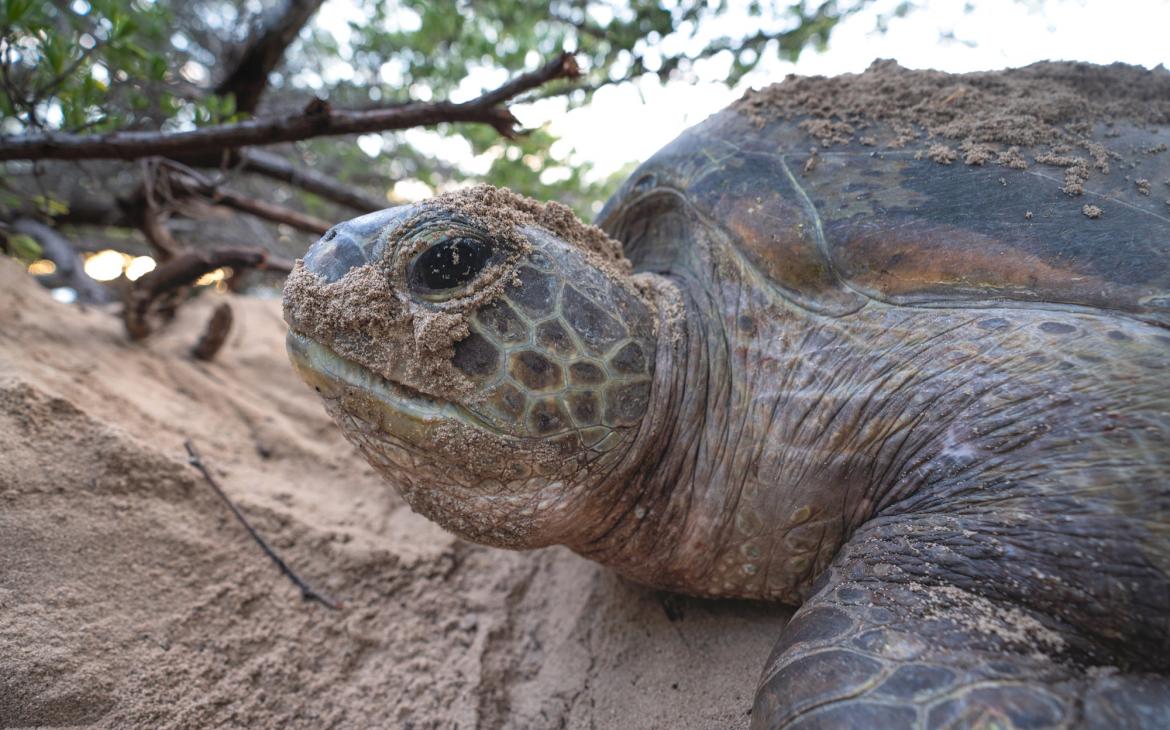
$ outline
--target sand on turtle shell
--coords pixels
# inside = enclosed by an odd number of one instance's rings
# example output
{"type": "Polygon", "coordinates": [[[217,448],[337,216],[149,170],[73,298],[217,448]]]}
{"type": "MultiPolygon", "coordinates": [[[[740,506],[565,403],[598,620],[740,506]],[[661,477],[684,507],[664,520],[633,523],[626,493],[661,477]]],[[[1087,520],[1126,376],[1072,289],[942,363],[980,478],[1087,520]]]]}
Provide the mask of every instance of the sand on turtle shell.
{"type": "Polygon", "coordinates": [[[803,118],[800,125],[825,147],[852,141],[858,133],[876,141],[871,126],[879,123],[889,131],[875,142],[892,149],[918,143],[923,156],[948,165],[957,157],[943,139],[959,142],[966,164],[981,165],[998,155],[997,162],[1020,170],[1028,164],[1017,148],[1049,146],[1034,162],[1066,167],[1065,193],[1079,194],[1091,166],[1105,173],[1113,153],[1103,141],[1092,139],[1093,126],[1123,120],[1141,125],[1170,124],[1170,73],[1162,66],[1152,70],[1121,64],[1105,66],[1068,62],[1041,62],[1023,68],[961,74],[903,68],[891,60],[877,60],[863,73],[830,77],[789,75],[784,81],[759,90],[750,90],[732,106],[762,125],[775,118],[803,118]],[[1079,149],[1084,156],[1068,154],[1079,149]]]}
{"type": "Polygon", "coordinates": [[[670,597],[634,585],[562,549],[517,553],[468,545],[415,514],[341,437],[314,393],[297,379],[286,361],[279,302],[208,293],[181,309],[173,325],[139,346],[128,344],[116,315],[56,303],[12,260],[0,256],[0,645],[0,727],[83,726],[104,728],[555,727],[697,728],[746,726],[755,682],[789,612],[764,605],[670,597]],[[303,575],[346,606],[336,613],[301,601],[185,462],[185,437],[192,438],[228,493],[303,575]],[[216,361],[202,364],[187,354],[218,300],[232,303],[236,326],[216,361]]]}

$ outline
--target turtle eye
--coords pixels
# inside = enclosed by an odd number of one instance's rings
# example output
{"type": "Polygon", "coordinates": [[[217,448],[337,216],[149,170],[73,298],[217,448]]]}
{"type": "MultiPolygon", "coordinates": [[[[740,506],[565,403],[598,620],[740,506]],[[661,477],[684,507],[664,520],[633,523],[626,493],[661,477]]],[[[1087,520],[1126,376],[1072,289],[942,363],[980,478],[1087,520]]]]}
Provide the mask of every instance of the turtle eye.
{"type": "Polygon", "coordinates": [[[426,295],[440,294],[464,286],[472,281],[484,268],[491,256],[491,247],[483,241],[467,237],[459,237],[442,240],[428,248],[416,257],[412,265],[411,282],[420,293],[426,295]]]}

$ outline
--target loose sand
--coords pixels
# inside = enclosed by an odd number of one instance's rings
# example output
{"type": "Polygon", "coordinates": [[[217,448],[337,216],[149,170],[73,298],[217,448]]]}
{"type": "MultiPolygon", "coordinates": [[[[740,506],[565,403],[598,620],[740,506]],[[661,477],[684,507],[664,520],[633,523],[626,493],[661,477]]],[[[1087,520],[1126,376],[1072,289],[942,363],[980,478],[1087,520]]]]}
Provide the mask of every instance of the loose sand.
{"type": "Polygon", "coordinates": [[[745,727],[755,680],[788,612],[764,605],[670,597],[640,588],[561,549],[516,554],[466,544],[413,514],[348,445],[285,361],[279,302],[231,297],[237,326],[215,363],[199,363],[187,355],[214,303],[228,296],[209,294],[183,309],[173,326],[142,345],[128,344],[116,316],[55,303],[9,259],[0,260],[0,727],[52,726],[143,727],[570,727],[676,728],[745,727]],[[338,613],[301,601],[296,590],[270,565],[184,459],[183,438],[192,437],[230,495],[304,576],[346,605],[338,613]]]}
{"type": "MultiPolygon", "coordinates": [[[[995,163],[1022,170],[1032,162],[1020,153],[1020,147],[1049,148],[1034,158],[1037,164],[1066,168],[1064,193],[1079,196],[1092,170],[1108,173],[1111,160],[1122,159],[1121,151],[1110,149],[1110,125],[1119,120],[1138,125],[1170,124],[1170,73],[1163,65],[1153,70],[1118,63],[1106,66],[1075,62],[1041,62],[1022,68],[960,74],[908,69],[885,59],[876,61],[862,73],[830,77],[789,75],[784,81],[747,93],[731,106],[762,126],[775,119],[800,119],[799,126],[827,149],[857,139],[862,145],[895,148],[917,147],[919,155],[948,166],[961,156],[966,165],[995,163]],[[958,142],[958,152],[945,142],[958,142]]],[[[1165,145],[1150,147],[1145,154],[1156,154],[1165,145]]]]}

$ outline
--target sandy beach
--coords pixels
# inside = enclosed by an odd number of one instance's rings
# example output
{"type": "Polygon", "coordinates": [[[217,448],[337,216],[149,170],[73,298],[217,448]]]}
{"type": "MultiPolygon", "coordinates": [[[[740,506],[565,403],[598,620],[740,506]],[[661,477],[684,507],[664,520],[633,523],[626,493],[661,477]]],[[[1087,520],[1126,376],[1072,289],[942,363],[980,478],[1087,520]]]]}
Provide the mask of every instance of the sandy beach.
{"type": "Polygon", "coordinates": [[[341,437],[314,395],[296,379],[285,359],[279,302],[207,292],[182,309],[171,326],[143,344],[129,344],[115,311],[57,304],[12,260],[0,260],[0,566],[0,727],[509,727],[746,728],[757,675],[789,611],[761,603],[700,601],[641,588],[561,548],[519,554],[467,544],[414,514],[341,437]],[[344,605],[338,612],[301,600],[186,460],[183,442],[190,437],[229,495],[303,577],[344,605]],[[214,362],[200,363],[188,354],[215,303],[230,300],[237,320],[228,344],[214,362]]]}

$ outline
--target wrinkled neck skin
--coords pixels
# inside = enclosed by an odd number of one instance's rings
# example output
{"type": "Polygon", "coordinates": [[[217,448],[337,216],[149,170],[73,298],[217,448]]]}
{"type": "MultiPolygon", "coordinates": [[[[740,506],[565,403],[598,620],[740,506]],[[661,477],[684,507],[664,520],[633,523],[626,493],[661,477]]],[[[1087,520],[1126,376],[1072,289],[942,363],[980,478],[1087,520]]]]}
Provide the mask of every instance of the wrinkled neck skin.
{"type": "Polygon", "coordinates": [[[667,280],[680,306],[660,308],[661,323],[651,408],[630,453],[640,457],[640,465],[603,491],[611,509],[582,542],[568,544],[578,553],[608,565],[635,580],[666,589],[715,597],[745,597],[798,603],[815,576],[823,570],[851,530],[871,515],[883,492],[854,477],[858,462],[867,456],[852,449],[836,453],[823,431],[829,417],[823,384],[845,356],[846,340],[819,354],[817,342],[837,340],[832,320],[810,321],[809,312],[777,300],[764,280],[714,235],[683,247],[688,258],[667,280]]]}
{"type": "Polygon", "coordinates": [[[670,590],[715,597],[744,597],[798,603],[814,577],[823,570],[849,532],[871,514],[880,494],[866,492],[848,474],[858,454],[831,454],[831,444],[819,433],[825,417],[821,402],[819,366],[801,362],[800,350],[815,360],[816,322],[810,327],[808,312],[779,303],[767,284],[715,235],[682,247],[688,257],[667,279],[680,307],[660,307],[661,324],[651,407],[630,453],[640,455],[640,466],[604,492],[611,509],[582,542],[568,544],[576,552],[605,564],[639,582],[670,590]]]}
{"type": "MultiPolygon", "coordinates": [[[[1098,566],[1137,561],[1153,566],[1150,581],[1170,570],[1170,449],[1159,439],[1170,433],[1170,396],[1164,386],[1170,339],[1160,327],[1102,313],[1046,308],[910,308],[870,302],[855,312],[835,317],[809,311],[784,298],[717,235],[698,233],[667,278],[686,309],[683,317],[663,316],[650,409],[621,469],[599,485],[587,521],[568,546],[640,582],[685,593],[801,603],[846,540],[859,528],[922,521],[946,535],[1028,535],[1022,517],[1062,526],[1060,555],[1100,553],[1098,566]],[[1089,539],[1106,529],[1128,537],[1109,547],[1089,539]]],[[[1090,571],[1089,563],[1064,564],[1022,539],[986,569],[991,582],[1044,565],[1056,575],[1090,571]]]]}

